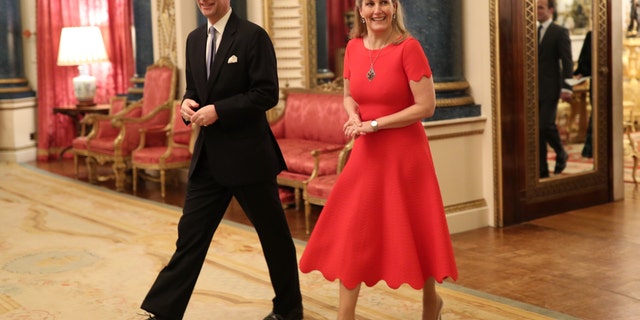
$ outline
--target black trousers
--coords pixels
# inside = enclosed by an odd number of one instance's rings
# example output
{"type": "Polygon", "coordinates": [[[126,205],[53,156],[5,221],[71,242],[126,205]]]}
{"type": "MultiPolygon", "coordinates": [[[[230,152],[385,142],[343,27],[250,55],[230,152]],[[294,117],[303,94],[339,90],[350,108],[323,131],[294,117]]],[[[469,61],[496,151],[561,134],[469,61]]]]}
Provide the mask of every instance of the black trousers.
{"type": "Polygon", "coordinates": [[[141,308],[153,314],[160,320],[175,320],[182,319],[203,264],[213,236],[233,196],[235,197],[254,226],[259,237],[269,271],[271,281],[275,294],[273,301],[273,311],[280,314],[285,314],[297,308],[302,309],[302,301],[299,283],[297,259],[293,240],[278,195],[278,189],[275,178],[271,181],[244,186],[223,186],[215,182],[201,158],[188,182],[187,191],[183,213],[178,225],[178,236],[175,252],[167,265],[162,269],[143,302],[141,308]]]}
{"type": "Polygon", "coordinates": [[[556,155],[563,154],[565,151],[556,124],[558,99],[544,100],[540,99],[539,118],[539,152],[540,174],[541,177],[545,177],[549,175],[547,159],[547,144],[555,151],[556,155]]]}

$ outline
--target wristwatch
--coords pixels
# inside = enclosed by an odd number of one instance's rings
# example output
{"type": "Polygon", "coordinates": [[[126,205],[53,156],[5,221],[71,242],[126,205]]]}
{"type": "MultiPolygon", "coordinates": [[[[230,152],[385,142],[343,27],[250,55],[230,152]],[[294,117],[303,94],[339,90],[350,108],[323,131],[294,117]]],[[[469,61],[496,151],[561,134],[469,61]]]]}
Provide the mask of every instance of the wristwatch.
{"type": "Polygon", "coordinates": [[[372,126],[373,132],[379,131],[377,130],[379,129],[377,120],[373,120],[370,122],[371,128],[372,126]]]}

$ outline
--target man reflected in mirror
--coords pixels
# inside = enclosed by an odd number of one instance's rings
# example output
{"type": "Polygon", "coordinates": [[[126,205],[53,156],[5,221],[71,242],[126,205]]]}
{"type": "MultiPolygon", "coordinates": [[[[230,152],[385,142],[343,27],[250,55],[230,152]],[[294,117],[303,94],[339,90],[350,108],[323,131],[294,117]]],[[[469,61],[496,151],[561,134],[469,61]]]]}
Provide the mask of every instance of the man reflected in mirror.
{"type": "Polygon", "coordinates": [[[547,144],[555,151],[556,158],[554,174],[559,174],[566,168],[568,155],[563,146],[556,124],[557,106],[560,98],[566,102],[570,102],[572,95],[572,88],[563,80],[573,78],[573,65],[569,30],[553,22],[553,18],[555,10],[555,0],[537,0],[538,37],[538,65],[539,129],[539,148],[540,178],[550,177],[547,161],[547,144]]]}

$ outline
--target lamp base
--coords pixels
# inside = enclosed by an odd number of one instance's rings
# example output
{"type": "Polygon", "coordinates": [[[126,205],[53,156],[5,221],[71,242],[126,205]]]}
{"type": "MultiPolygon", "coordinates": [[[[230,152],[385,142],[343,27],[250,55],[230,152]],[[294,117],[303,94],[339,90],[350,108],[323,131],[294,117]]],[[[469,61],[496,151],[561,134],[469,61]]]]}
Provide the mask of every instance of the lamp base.
{"type": "Polygon", "coordinates": [[[80,71],[80,75],[73,78],[73,83],[75,96],[78,101],[77,107],[84,107],[95,106],[94,98],[96,91],[96,78],[92,76],[87,74],[86,65],[82,65],[78,67],[80,71]]]}
{"type": "Polygon", "coordinates": [[[93,100],[89,100],[91,101],[79,101],[76,105],[76,107],[93,107],[97,105],[93,100]]]}

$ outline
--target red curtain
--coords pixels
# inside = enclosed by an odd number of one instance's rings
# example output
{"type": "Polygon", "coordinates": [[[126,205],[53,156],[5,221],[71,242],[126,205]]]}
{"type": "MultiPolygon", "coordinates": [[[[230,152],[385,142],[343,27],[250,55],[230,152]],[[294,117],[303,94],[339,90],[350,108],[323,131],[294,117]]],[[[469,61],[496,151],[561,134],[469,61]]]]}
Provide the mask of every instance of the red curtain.
{"type": "Polygon", "coordinates": [[[36,6],[37,24],[38,116],[38,160],[47,160],[55,158],[62,149],[70,145],[76,133],[74,121],[66,116],[52,113],[54,107],[76,104],[71,81],[78,73],[77,67],[56,66],[61,31],[63,27],[74,26],[97,26],[101,29],[110,62],[90,64],[90,74],[97,78],[97,87],[95,99],[96,103],[108,103],[109,97],[119,94],[125,94],[130,86],[130,79],[135,71],[131,30],[132,25],[131,0],[37,0],[36,6]]]}
{"type": "MultiPolygon", "coordinates": [[[[342,48],[346,46],[346,41],[349,31],[345,23],[344,16],[345,12],[352,11],[355,4],[355,0],[327,0],[327,21],[329,40],[329,68],[335,71],[334,69],[335,65],[335,56],[337,48],[342,48]]],[[[335,76],[341,78],[343,75],[337,75],[335,76]]]]}

